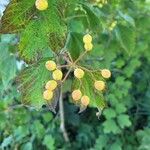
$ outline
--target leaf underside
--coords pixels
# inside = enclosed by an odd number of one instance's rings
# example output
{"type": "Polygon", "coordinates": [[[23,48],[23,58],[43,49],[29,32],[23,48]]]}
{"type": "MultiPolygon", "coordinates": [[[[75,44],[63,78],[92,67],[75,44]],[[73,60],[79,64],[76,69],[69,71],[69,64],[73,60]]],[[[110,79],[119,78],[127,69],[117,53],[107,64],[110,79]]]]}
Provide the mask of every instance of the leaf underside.
{"type": "Polygon", "coordinates": [[[46,49],[50,49],[54,51],[57,51],[63,48],[65,42],[64,42],[66,37],[65,32],[66,34],[66,27],[62,21],[62,13],[60,8],[60,4],[57,0],[53,0],[49,1],[49,5],[48,9],[44,11],[40,11],[35,8],[35,0],[25,1],[27,0],[12,0],[8,6],[7,7],[2,18],[1,23],[0,33],[19,33],[20,36],[19,49],[20,56],[26,61],[31,61],[36,60],[41,53],[46,49]]]}
{"type": "Polygon", "coordinates": [[[59,92],[58,88],[54,93],[55,94],[50,104],[46,102],[43,98],[43,91],[45,90],[44,88],[47,81],[50,80],[50,72],[46,70],[45,65],[45,61],[41,62],[37,63],[39,64],[34,64],[31,66],[22,71],[18,78],[17,79],[19,86],[19,90],[22,94],[22,103],[26,105],[30,105],[36,108],[36,109],[40,109],[43,105],[48,104],[50,110],[51,110],[54,112],[55,109],[58,101],[59,92]]]}
{"type": "MultiPolygon", "coordinates": [[[[72,90],[79,89],[80,89],[83,95],[87,95],[90,99],[90,106],[95,107],[101,110],[105,107],[106,107],[106,103],[104,99],[103,94],[102,92],[98,91],[94,88],[94,80],[103,80],[103,79],[99,74],[98,72],[93,74],[93,76],[91,76],[91,74],[86,72],[84,77],[81,80],[75,79],[73,83],[72,90]]],[[[81,103],[79,102],[76,104],[80,106],[80,111],[81,113],[84,109],[85,110],[81,103]]]]}

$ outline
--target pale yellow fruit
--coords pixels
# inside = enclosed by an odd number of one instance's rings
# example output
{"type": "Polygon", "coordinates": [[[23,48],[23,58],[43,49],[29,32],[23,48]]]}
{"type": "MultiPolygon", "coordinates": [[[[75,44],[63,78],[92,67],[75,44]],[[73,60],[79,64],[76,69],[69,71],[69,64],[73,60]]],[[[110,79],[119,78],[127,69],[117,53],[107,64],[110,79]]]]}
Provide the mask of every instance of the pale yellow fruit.
{"type": "Polygon", "coordinates": [[[42,11],[47,9],[48,7],[48,1],[46,0],[36,0],[35,5],[38,10],[42,11]]]}
{"type": "Polygon", "coordinates": [[[117,21],[113,21],[111,25],[112,29],[113,28],[117,25],[117,21]]]}
{"type": "Polygon", "coordinates": [[[104,4],[107,4],[108,2],[109,1],[105,0],[104,4]]]}
{"type": "Polygon", "coordinates": [[[102,69],[101,71],[101,75],[105,78],[110,78],[111,77],[111,73],[110,70],[106,69],[102,69]]]}
{"type": "Polygon", "coordinates": [[[83,36],[83,42],[86,43],[91,43],[92,41],[92,36],[89,34],[87,34],[83,36]]]}
{"type": "Polygon", "coordinates": [[[50,60],[51,61],[47,61],[45,65],[45,67],[48,69],[46,70],[52,71],[56,69],[56,63],[55,62],[50,60]]]}
{"type": "Polygon", "coordinates": [[[47,90],[43,92],[43,98],[46,100],[51,100],[53,97],[53,92],[51,90],[47,90]]]}
{"type": "Polygon", "coordinates": [[[51,80],[47,82],[45,87],[47,90],[51,90],[51,91],[55,89],[56,89],[57,85],[57,82],[55,80],[51,80]]]}
{"type": "Polygon", "coordinates": [[[111,32],[114,28],[111,27],[108,28],[111,32]]]}
{"type": "Polygon", "coordinates": [[[89,105],[90,101],[89,97],[85,95],[83,97],[82,95],[81,101],[82,105],[87,106],[89,105]]]}
{"type": "Polygon", "coordinates": [[[93,44],[91,43],[86,43],[84,46],[85,50],[87,51],[91,51],[93,47],[93,44]]]}
{"type": "Polygon", "coordinates": [[[73,100],[77,101],[81,99],[82,94],[80,90],[78,88],[76,91],[75,89],[72,93],[72,96],[73,100]]]}
{"type": "Polygon", "coordinates": [[[83,78],[84,74],[84,71],[82,69],[78,68],[74,70],[74,76],[79,79],[83,78]]]}
{"type": "Polygon", "coordinates": [[[62,79],[63,75],[62,71],[58,69],[54,71],[52,75],[53,79],[57,81],[62,79]]]}
{"type": "Polygon", "coordinates": [[[101,91],[105,89],[105,82],[103,81],[95,81],[94,86],[97,90],[101,91]]]}
{"type": "Polygon", "coordinates": [[[103,4],[101,3],[97,5],[101,8],[103,7],[103,4]]]}

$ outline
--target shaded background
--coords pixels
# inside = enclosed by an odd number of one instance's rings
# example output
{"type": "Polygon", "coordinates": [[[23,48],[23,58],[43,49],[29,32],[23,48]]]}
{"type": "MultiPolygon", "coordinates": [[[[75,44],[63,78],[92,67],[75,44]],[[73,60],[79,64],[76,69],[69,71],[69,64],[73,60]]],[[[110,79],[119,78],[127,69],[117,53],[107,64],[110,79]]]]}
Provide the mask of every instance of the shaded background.
{"type": "MultiPolygon", "coordinates": [[[[16,78],[20,71],[28,65],[18,57],[17,48],[18,38],[14,35],[10,34],[0,35],[0,149],[17,150],[30,150],[45,149],[53,150],[57,149],[66,150],[84,150],[88,149],[93,150],[150,150],[150,72],[150,51],[149,47],[150,35],[150,26],[149,28],[150,20],[149,13],[144,14],[148,9],[149,1],[138,2],[138,9],[135,13],[136,28],[135,32],[136,36],[136,43],[135,48],[130,55],[123,50],[118,51],[114,41],[112,42],[111,49],[104,50],[100,42],[95,40],[95,50],[93,54],[94,62],[101,65],[103,67],[111,68],[112,72],[112,77],[108,82],[108,91],[105,95],[108,105],[108,106],[102,113],[99,120],[96,115],[97,110],[93,108],[89,108],[81,114],[78,114],[78,107],[71,103],[69,98],[70,92],[68,88],[69,80],[64,90],[65,94],[64,99],[65,104],[64,109],[65,107],[66,128],[69,135],[70,141],[69,143],[65,143],[59,128],[60,124],[59,115],[52,113],[44,107],[38,111],[31,107],[27,107],[25,108],[21,106],[20,95],[17,89],[16,78]],[[96,61],[97,56],[103,56],[103,59],[96,61]],[[97,50],[101,47],[101,51],[97,50]]],[[[8,1],[0,1],[0,5],[1,15],[4,8],[8,1]]],[[[105,35],[100,36],[105,42],[105,35]]],[[[127,40],[130,36],[130,32],[127,38],[127,40]]],[[[91,59],[89,63],[93,63],[91,59]]],[[[74,28],[77,28],[75,23],[74,28]]]]}

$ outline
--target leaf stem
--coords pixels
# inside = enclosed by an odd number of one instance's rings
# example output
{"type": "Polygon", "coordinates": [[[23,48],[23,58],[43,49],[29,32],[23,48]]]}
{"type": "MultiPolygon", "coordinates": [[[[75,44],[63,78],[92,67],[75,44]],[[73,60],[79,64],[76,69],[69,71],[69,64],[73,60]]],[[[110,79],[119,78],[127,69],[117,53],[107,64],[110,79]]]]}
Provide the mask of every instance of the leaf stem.
{"type": "Polygon", "coordinates": [[[63,80],[62,81],[63,84],[69,75],[72,69],[72,67],[70,67],[70,68],[66,74],[63,80]]]}
{"type": "Polygon", "coordinates": [[[62,89],[62,85],[61,83],[60,90],[59,104],[60,118],[60,123],[61,121],[60,125],[60,129],[63,135],[65,142],[69,142],[69,139],[68,134],[65,127],[65,123],[64,110],[63,98],[62,89]]]}
{"type": "Polygon", "coordinates": [[[88,52],[86,51],[85,51],[75,60],[74,64],[75,64],[88,52]]]}

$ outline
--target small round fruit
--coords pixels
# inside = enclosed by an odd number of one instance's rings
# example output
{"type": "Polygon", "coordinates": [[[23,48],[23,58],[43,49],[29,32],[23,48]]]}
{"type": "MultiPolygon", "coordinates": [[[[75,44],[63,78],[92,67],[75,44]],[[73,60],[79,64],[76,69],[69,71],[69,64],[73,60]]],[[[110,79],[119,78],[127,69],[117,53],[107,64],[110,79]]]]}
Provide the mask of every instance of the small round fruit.
{"type": "Polygon", "coordinates": [[[111,25],[112,29],[113,28],[117,25],[117,21],[113,21],[111,25]]]}
{"type": "Polygon", "coordinates": [[[90,101],[89,97],[85,95],[83,97],[82,95],[81,101],[82,105],[87,106],[89,105],[90,101]]]}
{"type": "Polygon", "coordinates": [[[111,73],[110,70],[106,69],[102,69],[101,71],[101,75],[105,78],[110,78],[111,77],[111,73]]]}
{"type": "Polygon", "coordinates": [[[38,10],[42,11],[47,9],[48,7],[48,1],[46,0],[36,0],[35,5],[38,10]]]}
{"type": "Polygon", "coordinates": [[[56,89],[57,85],[57,82],[55,80],[51,80],[47,82],[45,87],[47,90],[51,90],[51,91],[55,89],[56,89]]]}
{"type": "Polygon", "coordinates": [[[83,42],[86,43],[91,43],[92,41],[92,36],[89,34],[87,34],[83,36],[83,42]]]}
{"type": "Polygon", "coordinates": [[[74,70],[74,76],[79,79],[83,78],[84,74],[84,71],[82,69],[78,68],[74,70]]]}
{"type": "Polygon", "coordinates": [[[85,50],[87,51],[91,51],[93,47],[93,44],[91,43],[86,43],[84,46],[85,50]]]}
{"type": "Polygon", "coordinates": [[[106,0],[104,2],[104,4],[107,4],[109,2],[106,0]]]}
{"type": "Polygon", "coordinates": [[[95,81],[94,86],[97,90],[101,91],[105,89],[105,82],[103,81],[95,81]]]}
{"type": "Polygon", "coordinates": [[[101,3],[97,5],[101,8],[103,7],[103,4],[101,3]]]}
{"type": "Polygon", "coordinates": [[[45,92],[44,90],[43,97],[45,100],[51,100],[53,97],[53,92],[50,90],[46,90],[45,92]]]}
{"type": "Polygon", "coordinates": [[[76,91],[75,89],[72,93],[72,96],[73,100],[77,101],[81,99],[82,94],[80,90],[78,88],[76,91]]]}
{"type": "Polygon", "coordinates": [[[55,62],[50,60],[51,61],[47,61],[45,65],[45,67],[48,69],[46,70],[52,71],[56,69],[56,63],[55,62]]]}
{"type": "Polygon", "coordinates": [[[62,71],[58,69],[54,71],[52,75],[54,80],[56,80],[57,81],[62,79],[63,75],[62,71]]]}

